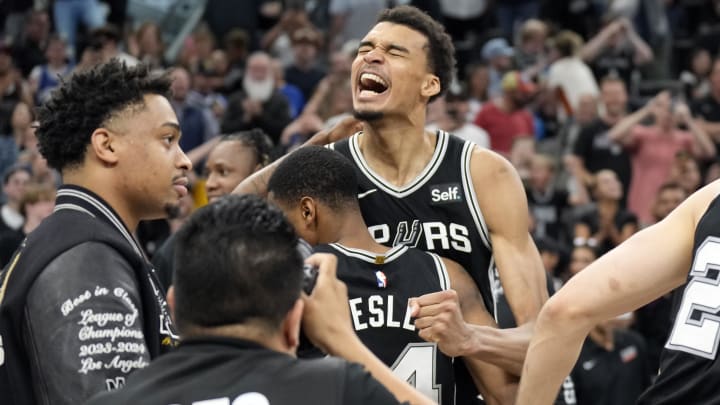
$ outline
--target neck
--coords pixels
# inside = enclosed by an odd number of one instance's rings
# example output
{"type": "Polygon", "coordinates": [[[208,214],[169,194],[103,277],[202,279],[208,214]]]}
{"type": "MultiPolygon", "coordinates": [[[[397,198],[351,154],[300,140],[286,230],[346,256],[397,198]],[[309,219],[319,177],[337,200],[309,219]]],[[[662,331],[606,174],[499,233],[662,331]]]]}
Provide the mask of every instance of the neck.
{"type": "Polygon", "coordinates": [[[507,113],[513,112],[517,109],[514,103],[506,96],[504,96],[499,101],[498,106],[502,111],[509,112],[507,113]]]}
{"type": "Polygon", "coordinates": [[[42,221],[42,219],[28,216],[27,218],[26,216],[25,222],[23,226],[23,231],[25,235],[26,235],[33,231],[42,221]]]}
{"type": "Polygon", "coordinates": [[[615,210],[618,208],[619,204],[620,203],[616,200],[603,198],[601,198],[597,200],[597,204],[600,210],[615,210]]]}
{"type": "Polygon", "coordinates": [[[424,113],[414,119],[410,117],[405,121],[399,121],[394,118],[388,117],[365,124],[363,133],[359,140],[360,149],[369,165],[386,180],[397,186],[401,186],[413,180],[427,164],[435,150],[436,136],[427,134],[424,129],[425,117],[424,113]]]}
{"type": "Polygon", "coordinates": [[[99,196],[109,205],[113,208],[121,220],[131,233],[135,233],[136,229],[141,218],[137,213],[133,212],[127,199],[115,190],[113,184],[106,179],[99,176],[87,173],[91,171],[69,171],[63,173],[64,184],[76,185],[90,190],[99,196]]]}
{"type": "Polygon", "coordinates": [[[183,338],[188,338],[206,336],[231,338],[249,340],[269,349],[295,356],[295,350],[287,345],[282,337],[281,333],[268,332],[264,326],[248,324],[232,324],[213,327],[196,327],[184,328],[183,338]]]}
{"type": "Polygon", "coordinates": [[[339,227],[336,234],[338,237],[332,242],[341,244],[347,247],[359,249],[381,254],[386,252],[388,248],[377,243],[367,231],[357,231],[360,230],[366,230],[367,226],[362,217],[358,206],[340,215],[335,219],[339,222],[339,227]]]}

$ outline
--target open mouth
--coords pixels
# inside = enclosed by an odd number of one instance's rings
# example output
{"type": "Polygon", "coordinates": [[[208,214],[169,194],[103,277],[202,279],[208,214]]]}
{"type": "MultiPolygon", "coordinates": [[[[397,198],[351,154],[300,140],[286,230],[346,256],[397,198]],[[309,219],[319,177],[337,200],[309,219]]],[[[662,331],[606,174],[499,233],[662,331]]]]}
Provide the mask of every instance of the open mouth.
{"type": "Polygon", "coordinates": [[[359,86],[361,96],[369,96],[378,95],[384,93],[389,87],[387,82],[381,77],[375,74],[371,73],[362,73],[360,77],[359,86]]]}

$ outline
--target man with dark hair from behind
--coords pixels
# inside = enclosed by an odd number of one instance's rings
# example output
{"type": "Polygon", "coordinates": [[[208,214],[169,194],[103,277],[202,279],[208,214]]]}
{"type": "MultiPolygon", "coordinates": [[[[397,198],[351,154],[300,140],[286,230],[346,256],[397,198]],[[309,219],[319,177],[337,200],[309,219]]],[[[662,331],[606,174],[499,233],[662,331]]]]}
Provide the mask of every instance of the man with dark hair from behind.
{"type": "Polygon", "coordinates": [[[133,235],[140,220],[164,217],[187,193],[187,174],[192,165],[178,145],[180,134],[178,122],[167,98],[171,81],[165,76],[153,76],[145,67],[129,68],[115,60],[69,78],[40,110],[37,134],[41,151],[49,165],[61,171],[64,184],[57,192],[55,212],[28,236],[0,276],[0,335],[2,342],[0,361],[0,389],[4,404],[79,404],[96,393],[121,387],[128,375],[174,345],[177,338],[167,308],[164,293],[133,235]]]}
{"type": "MultiPolygon", "coordinates": [[[[472,333],[471,326],[465,324],[463,316],[477,324],[495,326],[491,316],[485,309],[478,290],[467,273],[457,263],[443,259],[436,255],[402,245],[389,248],[378,243],[372,238],[362,217],[357,197],[357,178],[352,163],[339,153],[317,146],[308,146],[293,153],[284,159],[270,179],[268,186],[269,198],[285,212],[299,236],[315,247],[313,251],[334,254],[338,259],[338,278],[348,285],[349,304],[355,330],[362,341],[387,365],[392,367],[397,376],[412,382],[415,388],[441,405],[454,403],[454,377],[452,359],[455,349],[437,343],[432,321],[427,318],[413,323],[408,308],[412,297],[443,291],[458,296],[463,311],[454,311],[453,323],[467,335],[472,333]]],[[[479,382],[478,386],[488,404],[509,404],[514,396],[514,382],[500,368],[468,358],[468,366],[479,382]]]]}
{"type": "Polygon", "coordinates": [[[215,403],[292,405],[315,404],[326,405],[397,404],[399,399],[415,404],[432,403],[396,376],[364,347],[352,330],[345,286],[335,278],[336,259],[330,255],[313,255],[305,262],[318,268],[316,284],[310,296],[300,294],[303,281],[303,262],[297,247],[298,240],[291,226],[279,210],[256,196],[227,196],[196,211],[178,233],[173,287],[169,290],[168,299],[183,340],[177,350],[159,358],[148,367],[133,374],[124,389],[97,397],[89,404],[104,405],[140,403],[150,405],[215,403]],[[313,360],[299,360],[295,358],[301,322],[306,333],[314,343],[331,354],[359,363],[367,369],[332,357],[313,360]]]}

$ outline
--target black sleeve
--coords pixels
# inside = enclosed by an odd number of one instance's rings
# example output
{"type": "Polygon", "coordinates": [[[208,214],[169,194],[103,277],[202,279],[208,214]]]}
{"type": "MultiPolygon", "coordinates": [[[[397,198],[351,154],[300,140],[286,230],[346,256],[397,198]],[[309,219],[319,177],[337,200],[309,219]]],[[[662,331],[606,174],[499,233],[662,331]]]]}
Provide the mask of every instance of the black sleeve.
{"type": "Polygon", "coordinates": [[[35,384],[34,388],[39,404],[81,404],[94,394],[122,386],[131,372],[148,364],[150,359],[142,329],[142,312],[137,283],[132,269],[120,254],[106,245],[95,242],[87,242],[70,249],[52,261],[43,271],[29,291],[25,311],[24,338],[28,347],[31,371],[35,384]]]}
{"type": "Polygon", "coordinates": [[[591,152],[592,142],[592,135],[593,125],[582,128],[573,146],[572,153],[586,161],[591,152]]]}
{"type": "Polygon", "coordinates": [[[369,374],[360,364],[350,363],[346,368],[344,388],[345,387],[342,404],[347,405],[352,405],[356,404],[360,405],[371,404],[375,405],[396,404],[400,404],[393,394],[389,391],[378,381],[369,374]]]}
{"type": "Polygon", "coordinates": [[[155,253],[152,258],[152,263],[156,274],[165,291],[168,291],[169,287],[171,286],[174,269],[174,265],[173,263],[174,257],[176,233],[169,236],[155,253]]]}

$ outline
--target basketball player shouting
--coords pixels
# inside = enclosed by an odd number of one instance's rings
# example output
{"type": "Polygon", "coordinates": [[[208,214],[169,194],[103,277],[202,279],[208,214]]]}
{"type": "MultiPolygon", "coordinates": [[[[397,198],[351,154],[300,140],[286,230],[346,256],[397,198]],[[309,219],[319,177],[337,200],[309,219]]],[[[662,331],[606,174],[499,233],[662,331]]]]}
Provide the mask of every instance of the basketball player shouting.
{"type": "MultiPolygon", "coordinates": [[[[363,122],[364,131],[329,146],[350,158],[357,168],[359,183],[358,195],[363,216],[377,242],[392,245],[403,244],[434,252],[457,262],[468,271],[478,286],[489,311],[495,313],[495,299],[501,284],[519,328],[515,332],[526,333],[525,344],[514,345],[515,339],[494,339],[492,345],[466,346],[467,352],[516,373],[520,370],[533,321],[547,297],[543,268],[537,251],[528,232],[528,207],[520,180],[510,163],[498,155],[443,132],[428,133],[424,130],[427,104],[445,91],[450,83],[455,63],[453,44],[442,26],[416,8],[401,6],[381,12],[376,24],[361,42],[353,64],[351,78],[355,116],[363,122]]],[[[274,166],[245,180],[235,192],[266,193],[267,180],[274,166]]],[[[338,135],[336,131],[315,136],[310,143],[321,144],[338,135]]]]}

